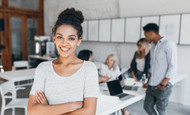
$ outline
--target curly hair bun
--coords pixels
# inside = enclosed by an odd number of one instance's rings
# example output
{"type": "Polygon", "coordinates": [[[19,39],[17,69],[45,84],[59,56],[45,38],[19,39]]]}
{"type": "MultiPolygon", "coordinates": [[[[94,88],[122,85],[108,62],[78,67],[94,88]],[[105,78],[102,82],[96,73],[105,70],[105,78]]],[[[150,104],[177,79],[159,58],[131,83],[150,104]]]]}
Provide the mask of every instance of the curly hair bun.
{"type": "Polygon", "coordinates": [[[67,17],[73,17],[73,19],[77,19],[75,20],[81,24],[82,22],[83,24],[84,19],[83,15],[81,11],[78,11],[73,8],[68,9],[70,8],[67,8],[67,9],[60,13],[58,17],[59,20],[60,18],[65,19],[67,17]]]}
{"type": "Polygon", "coordinates": [[[81,38],[81,37],[83,33],[82,27],[81,23],[83,23],[84,19],[83,15],[81,11],[77,11],[73,8],[67,8],[66,10],[62,11],[59,15],[54,27],[52,28],[52,32],[54,36],[56,32],[58,27],[65,24],[66,25],[70,25],[75,28],[78,32],[77,33],[79,38],[81,38]]]}

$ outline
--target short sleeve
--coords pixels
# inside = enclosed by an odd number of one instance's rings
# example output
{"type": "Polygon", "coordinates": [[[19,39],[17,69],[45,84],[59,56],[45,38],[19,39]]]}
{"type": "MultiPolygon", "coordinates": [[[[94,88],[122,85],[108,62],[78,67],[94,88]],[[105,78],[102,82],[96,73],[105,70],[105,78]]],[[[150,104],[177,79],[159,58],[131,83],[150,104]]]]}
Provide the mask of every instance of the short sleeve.
{"type": "Polygon", "coordinates": [[[105,65],[106,64],[101,64],[99,73],[100,77],[101,77],[107,74],[106,72],[105,65]]]}
{"type": "Polygon", "coordinates": [[[84,98],[90,97],[94,97],[98,98],[99,96],[99,90],[98,77],[98,73],[97,68],[93,63],[89,62],[86,63],[88,63],[86,67],[85,80],[84,96],[84,98]]]}
{"type": "Polygon", "coordinates": [[[39,64],[35,71],[34,80],[30,93],[30,95],[35,95],[36,91],[43,91],[44,92],[45,77],[44,70],[45,72],[44,68],[46,68],[44,63],[40,63],[42,64],[39,64]]]}

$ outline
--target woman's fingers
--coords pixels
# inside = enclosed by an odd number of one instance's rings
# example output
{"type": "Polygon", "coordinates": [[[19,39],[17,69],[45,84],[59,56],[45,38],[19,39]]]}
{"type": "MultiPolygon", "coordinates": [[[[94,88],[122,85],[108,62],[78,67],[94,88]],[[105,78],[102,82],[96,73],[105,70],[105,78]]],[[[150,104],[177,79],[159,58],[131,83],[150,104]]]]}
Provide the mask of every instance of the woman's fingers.
{"type": "Polygon", "coordinates": [[[39,95],[39,92],[37,91],[35,96],[36,100],[38,103],[39,104],[43,104],[43,103],[39,95]]]}
{"type": "Polygon", "coordinates": [[[44,93],[42,92],[40,92],[41,97],[43,100],[44,104],[48,104],[47,98],[46,97],[44,93]]]}
{"type": "Polygon", "coordinates": [[[48,104],[48,102],[46,98],[44,93],[41,91],[39,92],[38,90],[36,93],[36,101],[40,104],[48,104]]]}
{"type": "Polygon", "coordinates": [[[35,98],[38,104],[41,104],[40,100],[39,100],[37,95],[36,94],[35,98]]]}
{"type": "Polygon", "coordinates": [[[39,92],[39,96],[42,102],[42,104],[45,104],[45,100],[46,101],[43,95],[45,95],[41,92],[39,92]]]}

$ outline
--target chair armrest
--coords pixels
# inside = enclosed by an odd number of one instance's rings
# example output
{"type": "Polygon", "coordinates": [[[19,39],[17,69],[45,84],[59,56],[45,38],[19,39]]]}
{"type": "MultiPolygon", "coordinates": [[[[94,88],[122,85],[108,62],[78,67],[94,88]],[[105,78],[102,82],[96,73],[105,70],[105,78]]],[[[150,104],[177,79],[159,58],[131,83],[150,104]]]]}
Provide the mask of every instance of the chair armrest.
{"type": "Polygon", "coordinates": [[[14,97],[11,96],[4,96],[4,98],[9,99],[7,98],[11,99],[14,97]]]}
{"type": "Polygon", "coordinates": [[[17,87],[15,88],[16,92],[19,90],[25,90],[27,88],[23,87],[17,87]]]}

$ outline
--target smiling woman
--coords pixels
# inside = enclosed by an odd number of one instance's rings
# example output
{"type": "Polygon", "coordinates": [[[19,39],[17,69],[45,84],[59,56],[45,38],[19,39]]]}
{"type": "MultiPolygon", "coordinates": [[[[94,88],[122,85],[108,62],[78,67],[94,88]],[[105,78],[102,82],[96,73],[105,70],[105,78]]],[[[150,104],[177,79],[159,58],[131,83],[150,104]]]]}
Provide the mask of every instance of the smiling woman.
{"type": "Polygon", "coordinates": [[[82,28],[81,24],[84,19],[81,11],[77,11],[73,8],[65,10],[59,15],[55,25],[52,30],[54,38],[54,42],[59,53],[59,57],[55,60],[41,63],[37,68],[35,73],[34,82],[30,94],[28,105],[28,115],[50,115],[67,114],[71,115],[75,114],[79,115],[94,115],[96,111],[97,98],[99,94],[98,79],[98,74],[96,66],[92,62],[84,61],[80,59],[75,56],[75,49],[80,45],[82,38],[81,39],[82,33],[82,28]]]}

